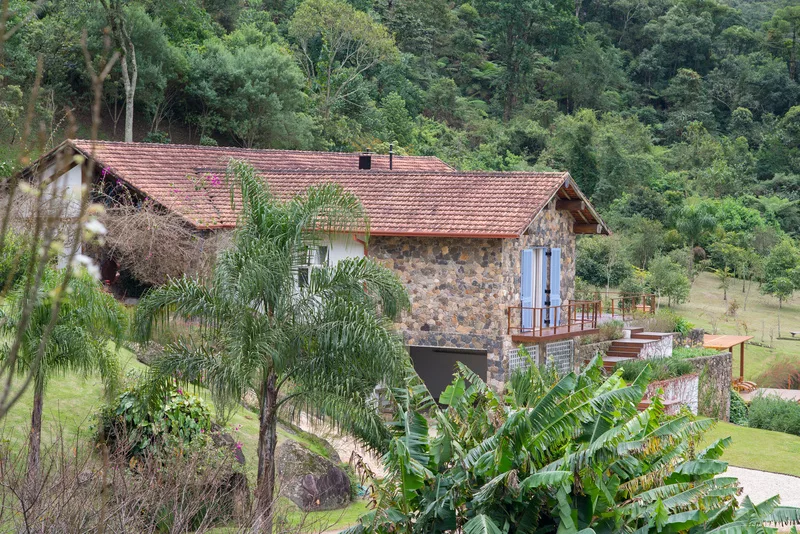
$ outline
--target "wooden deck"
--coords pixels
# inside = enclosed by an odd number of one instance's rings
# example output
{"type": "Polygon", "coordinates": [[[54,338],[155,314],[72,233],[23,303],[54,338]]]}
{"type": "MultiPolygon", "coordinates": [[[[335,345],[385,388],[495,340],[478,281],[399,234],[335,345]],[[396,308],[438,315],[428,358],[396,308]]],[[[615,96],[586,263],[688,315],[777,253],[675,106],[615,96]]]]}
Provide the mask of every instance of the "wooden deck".
{"type": "Polygon", "coordinates": [[[581,325],[573,324],[555,327],[546,327],[542,329],[533,329],[529,331],[522,331],[512,334],[512,341],[521,343],[547,341],[553,341],[594,334],[599,332],[599,328],[586,325],[586,328],[581,329],[581,325]]]}
{"type": "Polygon", "coordinates": [[[601,308],[601,301],[571,301],[560,306],[544,307],[533,307],[511,306],[507,310],[508,329],[507,333],[512,337],[512,341],[521,343],[559,340],[593,334],[599,331],[598,324],[601,308]],[[550,324],[558,322],[557,326],[550,324]]]}

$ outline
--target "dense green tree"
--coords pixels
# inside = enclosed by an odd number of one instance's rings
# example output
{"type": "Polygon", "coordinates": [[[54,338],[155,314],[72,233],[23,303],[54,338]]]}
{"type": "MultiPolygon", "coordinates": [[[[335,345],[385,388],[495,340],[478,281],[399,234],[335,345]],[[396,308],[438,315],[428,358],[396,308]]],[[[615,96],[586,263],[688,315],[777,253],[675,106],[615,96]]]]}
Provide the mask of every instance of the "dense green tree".
{"type": "Polygon", "coordinates": [[[577,24],[572,0],[557,0],[545,3],[534,0],[520,0],[516,2],[508,2],[500,0],[476,0],[475,5],[481,17],[481,24],[486,29],[492,48],[492,52],[498,63],[505,67],[498,84],[504,119],[508,120],[519,105],[530,99],[536,75],[543,70],[547,58],[561,46],[571,43],[576,34],[577,24]]]}
{"type": "Polygon", "coordinates": [[[413,122],[410,115],[407,110],[405,100],[397,92],[392,92],[381,102],[381,111],[386,124],[386,129],[389,136],[388,141],[395,141],[405,146],[410,143],[413,126],[413,122]]]}
{"type": "Polygon", "coordinates": [[[259,431],[255,529],[271,533],[275,483],[278,410],[290,405],[333,418],[342,428],[356,433],[374,447],[380,447],[387,436],[377,413],[366,401],[380,382],[390,384],[409,365],[406,350],[392,328],[392,319],[409,303],[404,288],[394,273],[368,258],[342,260],[338,264],[304,268],[330,233],[361,230],[367,222],[358,198],[331,184],[310,188],[304,195],[285,203],[277,202],[252,168],[242,163],[231,162],[229,178],[242,195],[240,224],[235,231],[232,247],[220,255],[210,285],[185,277],[148,292],[137,307],[135,320],[137,337],[147,340],[161,323],[181,318],[201,324],[206,335],[198,340],[182,339],[168,346],[164,357],[152,363],[157,375],[203,384],[217,395],[238,402],[249,389],[255,391],[259,402],[259,431]]]}
{"type": "Polygon", "coordinates": [[[397,54],[394,40],[385,27],[378,23],[365,13],[340,0],[305,0],[297,9],[288,26],[289,35],[297,45],[298,55],[308,81],[311,92],[319,99],[319,109],[324,118],[328,118],[333,108],[342,101],[351,98],[358,89],[358,82],[367,72],[382,62],[393,60],[397,54]]]}
{"type": "Polygon", "coordinates": [[[627,238],[626,247],[631,263],[642,269],[647,269],[650,260],[658,255],[664,249],[664,233],[663,226],[660,222],[646,219],[636,215],[629,224],[629,229],[626,236],[627,238]]]}
{"type": "Polygon", "coordinates": [[[578,241],[578,253],[576,267],[576,274],[582,279],[596,286],[609,288],[618,286],[620,282],[631,275],[632,269],[624,253],[623,244],[618,237],[607,238],[587,237],[578,241]]]}
{"type": "Polygon", "coordinates": [[[598,110],[618,110],[622,105],[620,93],[625,89],[627,80],[623,68],[623,61],[621,52],[613,46],[604,46],[596,36],[589,36],[568,49],[554,66],[554,70],[557,76],[546,90],[557,100],[564,102],[567,109],[591,108],[598,110]]]}
{"type": "Polygon", "coordinates": [[[764,281],[761,288],[762,293],[775,296],[779,301],[779,307],[782,307],[783,301],[791,297],[795,290],[800,289],[800,254],[795,245],[788,240],[784,240],[771,251],[765,263],[764,270],[764,281]]]}
{"type": "Polygon", "coordinates": [[[704,242],[706,236],[717,227],[717,220],[706,206],[696,205],[688,205],[682,208],[678,215],[676,227],[684,238],[688,248],[688,260],[687,264],[689,276],[694,278],[694,270],[695,246],[704,242]]]}
{"type": "Polygon", "coordinates": [[[187,106],[192,110],[192,121],[197,125],[200,136],[218,133],[230,136],[245,147],[306,148],[312,144],[312,123],[304,113],[305,101],[302,73],[287,52],[277,44],[249,44],[237,47],[215,39],[206,42],[203,50],[191,51],[188,56],[187,106]]]}
{"type": "Polygon", "coordinates": [[[800,73],[798,73],[798,53],[800,49],[800,6],[790,5],[781,9],[776,10],[767,27],[767,42],[775,51],[786,59],[790,76],[794,81],[800,81],[800,73]]]}
{"type": "Polygon", "coordinates": [[[678,73],[670,81],[668,87],[664,90],[663,94],[669,104],[668,118],[664,126],[664,133],[668,139],[680,139],[685,133],[690,124],[701,124],[706,130],[713,130],[716,124],[712,111],[712,102],[707,94],[704,81],[698,73],[689,69],[679,69],[678,73]]]}
{"type": "Polygon", "coordinates": [[[690,282],[682,266],[674,262],[666,256],[661,256],[654,259],[650,262],[646,278],[647,284],[652,291],[660,296],[666,296],[668,299],[668,305],[676,304],[680,304],[688,298],[691,286],[690,282]]]}

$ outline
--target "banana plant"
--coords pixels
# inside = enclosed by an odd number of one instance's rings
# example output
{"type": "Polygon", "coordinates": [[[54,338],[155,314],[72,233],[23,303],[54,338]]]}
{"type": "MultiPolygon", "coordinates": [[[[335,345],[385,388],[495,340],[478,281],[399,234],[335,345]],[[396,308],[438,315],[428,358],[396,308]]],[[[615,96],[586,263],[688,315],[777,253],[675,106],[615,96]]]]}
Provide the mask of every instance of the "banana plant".
{"type": "Polygon", "coordinates": [[[637,410],[648,381],[647,370],[629,384],[618,373],[605,377],[598,357],[581,372],[560,377],[533,367],[513,374],[502,396],[462,364],[437,404],[418,378],[410,378],[405,388],[394,390],[397,412],[390,426],[393,437],[384,461],[387,477],[373,480],[373,508],[349,533],[449,533],[478,534],[543,533],[567,534],[660,533],[773,533],[777,526],[800,523],[800,509],[780,506],[778,496],[755,506],[748,498],[736,502],[742,490],[736,478],[725,476],[727,464],[720,458],[731,439],[721,439],[702,449],[698,447],[703,434],[714,424],[712,420],[700,419],[687,412],[671,417],[657,399],[643,411],[637,410]]]}

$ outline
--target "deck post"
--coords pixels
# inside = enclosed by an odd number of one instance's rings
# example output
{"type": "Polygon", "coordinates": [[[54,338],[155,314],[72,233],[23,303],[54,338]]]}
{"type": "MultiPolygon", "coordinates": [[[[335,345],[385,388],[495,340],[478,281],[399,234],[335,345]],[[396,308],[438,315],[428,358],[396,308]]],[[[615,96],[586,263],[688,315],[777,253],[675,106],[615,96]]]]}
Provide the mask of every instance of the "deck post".
{"type": "Polygon", "coordinates": [[[572,306],[571,302],[572,301],[568,302],[567,325],[567,333],[571,332],[572,316],[572,306]]]}
{"type": "Polygon", "coordinates": [[[745,342],[740,343],[740,380],[743,381],[744,379],[744,360],[745,346],[745,342]]]}

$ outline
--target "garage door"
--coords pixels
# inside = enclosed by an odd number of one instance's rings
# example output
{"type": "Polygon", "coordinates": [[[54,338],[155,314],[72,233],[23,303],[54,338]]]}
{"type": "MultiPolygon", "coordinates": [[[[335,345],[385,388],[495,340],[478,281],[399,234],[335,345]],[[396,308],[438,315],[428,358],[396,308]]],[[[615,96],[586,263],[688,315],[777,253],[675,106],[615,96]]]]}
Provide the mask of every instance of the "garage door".
{"type": "Polygon", "coordinates": [[[456,369],[456,362],[462,362],[485,381],[487,377],[487,351],[464,349],[456,349],[419,346],[409,346],[410,354],[416,371],[425,383],[432,395],[437,400],[446,387],[452,382],[454,373],[456,369]]]}

